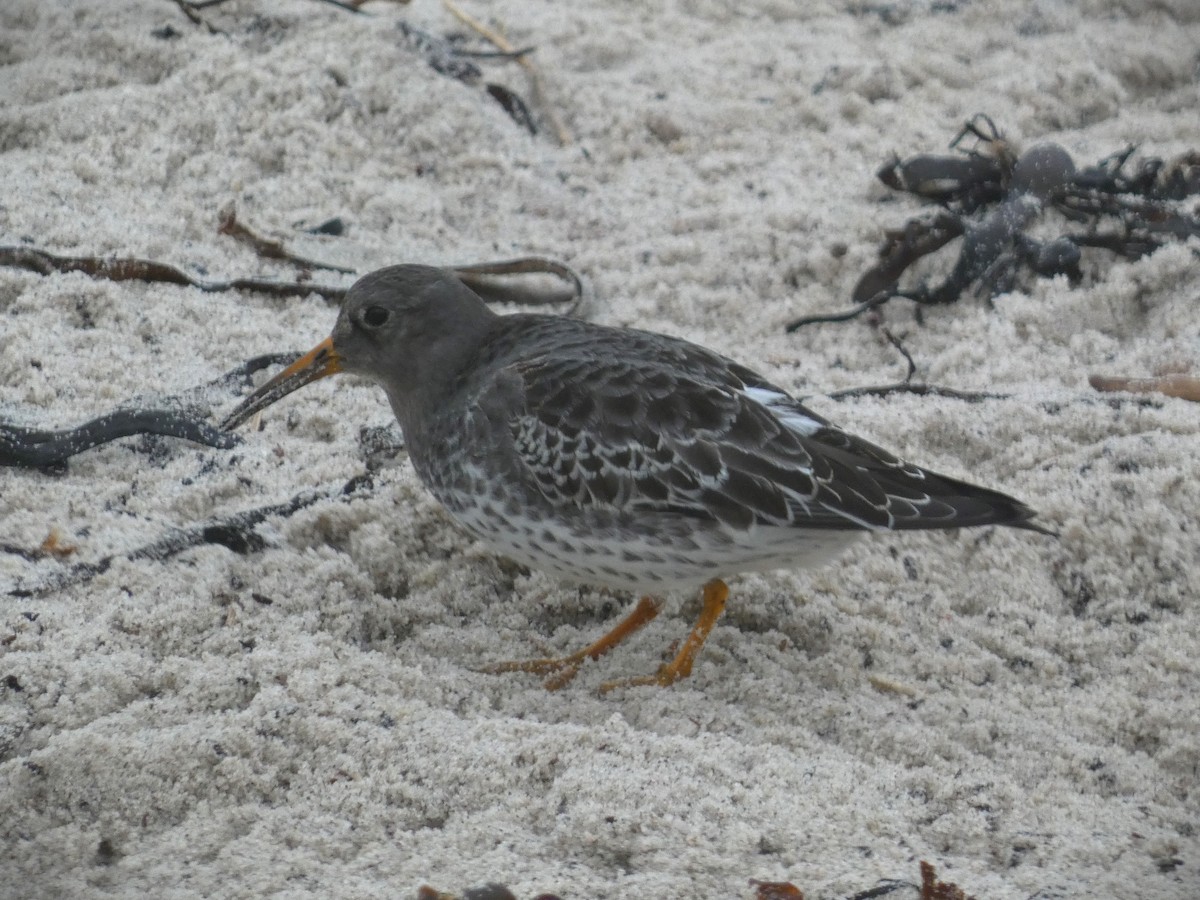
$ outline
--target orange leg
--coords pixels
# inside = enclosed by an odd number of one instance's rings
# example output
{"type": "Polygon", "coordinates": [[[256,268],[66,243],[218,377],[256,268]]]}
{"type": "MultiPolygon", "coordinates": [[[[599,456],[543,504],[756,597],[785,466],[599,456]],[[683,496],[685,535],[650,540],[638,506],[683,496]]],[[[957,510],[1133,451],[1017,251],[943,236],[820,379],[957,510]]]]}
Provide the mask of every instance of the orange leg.
{"type": "Polygon", "coordinates": [[[605,682],[600,688],[601,693],[606,693],[616,688],[644,685],[668,686],[691,674],[694,661],[718,619],[724,611],[729,594],[728,586],[718,578],[704,585],[702,597],[703,604],[700,616],[682,647],[671,661],[663,665],[655,674],[651,675],[605,682]]]}
{"type": "Polygon", "coordinates": [[[601,638],[579,651],[564,657],[499,662],[482,667],[477,671],[493,674],[519,671],[551,676],[543,683],[548,690],[559,690],[573,679],[584,661],[590,658],[594,660],[609,652],[656,617],[661,608],[661,601],[648,597],[643,597],[633,611],[601,638]]]}

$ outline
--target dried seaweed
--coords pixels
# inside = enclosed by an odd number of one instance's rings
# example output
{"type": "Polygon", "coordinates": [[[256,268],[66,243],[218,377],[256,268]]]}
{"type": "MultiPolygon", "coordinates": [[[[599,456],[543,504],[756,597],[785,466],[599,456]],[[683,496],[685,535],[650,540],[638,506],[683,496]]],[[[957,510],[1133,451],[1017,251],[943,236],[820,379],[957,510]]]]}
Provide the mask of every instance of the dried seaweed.
{"type": "Polygon", "coordinates": [[[117,409],[74,428],[54,431],[28,428],[0,422],[0,466],[46,468],[60,465],[71,457],[91,448],[122,438],[137,435],[157,435],[189,440],[215,448],[228,449],[240,443],[240,439],[184,412],[166,409],[137,409],[117,409]]]}
{"type": "MultiPolygon", "coordinates": [[[[349,288],[345,287],[252,278],[217,280],[199,279],[172,265],[151,260],[128,257],[64,256],[31,247],[0,246],[0,265],[25,269],[42,274],[80,272],[94,278],[120,282],[133,280],[156,283],[167,283],[193,287],[205,292],[245,290],[277,297],[299,297],[314,294],[339,305],[349,288]]],[[[506,260],[448,266],[487,302],[507,302],[530,306],[566,304],[563,314],[573,314],[582,302],[584,295],[582,280],[572,268],[558,261],[542,257],[522,257],[506,260]],[[499,279],[512,275],[549,275],[566,283],[568,289],[548,290],[523,287],[499,279]]]]}
{"type": "Polygon", "coordinates": [[[421,54],[436,72],[472,85],[478,84],[482,77],[482,70],[472,61],[476,59],[499,60],[517,60],[534,51],[532,47],[511,50],[475,51],[465,49],[455,40],[441,37],[402,20],[397,23],[397,27],[410,45],[421,54]]]}
{"type": "MultiPolygon", "coordinates": [[[[175,4],[193,24],[204,26],[211,34],[226,34],[222,30],[215,27],[199,14],[204,10],[222,5],[229,0],[172,0],[175,4]]],[[[321,2],[354,14],[363,15],[370,15],[360,8],[368,0],[318,0],[321,2]]],[[[408,0],[393,0],[402,4],[407,4],[408,0]]]]}
{"type": "Polygon", "coordinates": [[[220,544],[241,555],[262,550],[265,541],[256,533],[256,527],[269,518],[285,518],[326,498],[347,500],[373,488],[371,476],[363,474],[337,486],[329,486],[303,492],[286,501],[213,519],[185,528],[175,530],[160,539],[128,553],[107,556],[95,562],[79,563],[33,583],[19,583],[5,592],[11,597],[41,596],[86,582],[105,572],[119,559],[164,561],[189,549],[207,544],[220,544]]]}
{"type": "Polygon", "coordinates": [[[43,274],[79,272],[98,279],[120,282],[133,281],[173,284],[192,287],[205,292],[219,292],[243,290],[266,294],[277,297],[300,297],[316,294],[334,303],[340,303],[348,288],[301,282],[284,282],[259,278],[241,278],[225,280],[209,280],[197,278],[172,265],[156,261],[130,257],[65,256],[30,247],[0,246],[0,265],[25,269],[43,274]]]}
{"type": "Polygon", "coordinates": [[[572,136],[547,100],[545,85],[540,71],[526,52],[515,47],[499,32],[487,26],[461,8],[454,0],[442,0],[443,6],[458,20],[479,34],[504,53],[513,57],[526,71],[529,78],[531,95],[535,105],[542,113],[550,124],[561,146],[566,146],[572,143],[572,136]]]}
{"type": "Polygon", "coordinates": [[[505,111],[518,125],[525,129],[532,135],[537,135],[537,127],[532,114],[524,100],[509,88],[497,83],[489,83],[484,86],[487,92],[505,111]]]}
{"type": "Polygon", "coordinates": [[[263,237],[239,220],[233,203],[228,203],[219,212],[218,233],[227,235],[252,246],[257,254],[262,257],[287,261],[306,269],[321,269],[346,274],[353,274],[355,270],[302,257],[287,250],[280,241],[263,237]]]}
{"type": "Polygon", "coordinates": [[[1132,146],[1091,166],[1079,167],[1062,146],[1048,142],[1037,143],[1019,154],[987,116],[980,113],[967,122],[950,144],[956,155],[921,154],[902,160],[894,155],[876,174],[885,185],[939,206],[937,210],[911,219],[900,229],[887,229],[877,263],[861,276],[851,295],[856,305],[846,312],[803,317],[786,325],[788,332],[819,322],[844,321],[874,309],[896,296],[924,304],[948,304],[970,294],[987,298],[1016,288],[1027,273],[1037,277],[1065,276],[1072,284],[1082,280],[1083,249],[1104,250],[1126,260],[1138,259],[1169,243],[1200,235],[1200,212],[1182,203],[1200,193],[1200,152],[1190,151],[1169,162],[1152,156],[1132,163],[1132,146]],[[902,288],[899,281],[914,264],[956,242],[957,250],[950,272],[938,284],[919,283],[902,288]],[[1050,222],[1058,233],[1050,238],[1033,237],[1033,227],[1050,222]],[[968,137],[976,139],[972,147],[963,146],[968,137]]]}
{"type": "MultiPolygon", "coordinates": [[[[886,880],[874,887],[848,896],[845,900],[874,900],[903,889],[920,891],[919,900],[976,900],[954,884],[937,880],[935,867],[923,860],[919,863],[922,881],[919,886],[910,882],[899,880],[886,880]]],[[[491,882],[480,887],[466,890],[459,894],[444,892],[427,885],[421,885],[416,894],[416,900],[516,900],[515,896],[503,883],[491,882]]],[[[755,889],[755,900],[803,900],[803,892],[792,882],[766,881],[750,878],[747,884],[755,889]]],[[[533,900],[561,900],[556,894],[541,894],[533,900]]]]}
{"type": "Polygon", "coordinates": [[[207,385],[164,400],[156,407],[124,406],[93,419],[77,427],[59,430],[27,427],[0,420],[0,466],[47,469],[60,472],[68,459],[87,450],[126,437],[137,435],[154,435],[184,439],[219,449],[228,449],[240,443],[239,438],[215,427],[205,420],[208,411],[199,409],[185,399],[189,395],[216,389],[226,390],[235,385],[248,384],[250,374],[295,358],[298,354],[269,354],[246,361],[207,385]]]}
{"type": "Polygon", "coordinates": [[[935,867],[922,859],[919,863],[922,881],[921,886],[920,900],[976,900],[973,896],[968,894],[955,884],[937,880],[935,867]]]}
{"type": "Polygon", "coordinates": [[[755,900],[804,900],[803,893],[792,882],[768,882],[750,878],[749,885],[755,888],[755,900]]]}

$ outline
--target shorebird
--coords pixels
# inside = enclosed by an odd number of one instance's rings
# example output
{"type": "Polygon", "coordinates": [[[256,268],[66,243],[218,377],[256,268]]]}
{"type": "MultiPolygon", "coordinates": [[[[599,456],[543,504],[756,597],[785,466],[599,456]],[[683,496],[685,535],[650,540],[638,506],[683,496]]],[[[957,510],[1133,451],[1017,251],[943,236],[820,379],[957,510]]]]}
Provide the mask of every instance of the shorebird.
{"type": "Polygon", "coordinates": [[[363,375],[382,386],[402,429],[415,473],[460,525],[507,557],[575,583],[593,583],[636,593],[642,600],[612,631],[579,651],[562,657],[497,663],[485,670],[537,672],[552,690],[568,683],[587,659],[597,659],[658,615],[665,592],[702,588],[701,615],[674,658],[649,675],[603,685],[670,684],[686,676],[730,596],[723,577],[739,572],[810,566],[825,562],[865,533],[1000,525],[1048,533],[1028,506],[1012,497],[912,465],[831,423],[746,366],[688,341],[642,330],[602,326],[568,317],[530,314],[498,315],[449,270],[402,264],[365,275],[349,290],[331,336],[253,393],[221,425],[228,430],[305,384],[341,371],[363,375]]]}

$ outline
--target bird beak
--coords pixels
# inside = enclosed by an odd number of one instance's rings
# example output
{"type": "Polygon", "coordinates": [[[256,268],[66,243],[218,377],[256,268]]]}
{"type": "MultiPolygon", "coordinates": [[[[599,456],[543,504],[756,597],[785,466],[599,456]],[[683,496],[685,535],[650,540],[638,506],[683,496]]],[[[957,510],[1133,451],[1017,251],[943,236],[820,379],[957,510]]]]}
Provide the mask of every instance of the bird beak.
{"type": "Polygon", "coordinates": [[[224,419],[220,425],[221,430],[228,431],[238,427],[253,415],[298,389],[312,382],[336,373],[342,370],[341,360],[334,348],[331,336],[325,340],[255,391],[224,419]]]}

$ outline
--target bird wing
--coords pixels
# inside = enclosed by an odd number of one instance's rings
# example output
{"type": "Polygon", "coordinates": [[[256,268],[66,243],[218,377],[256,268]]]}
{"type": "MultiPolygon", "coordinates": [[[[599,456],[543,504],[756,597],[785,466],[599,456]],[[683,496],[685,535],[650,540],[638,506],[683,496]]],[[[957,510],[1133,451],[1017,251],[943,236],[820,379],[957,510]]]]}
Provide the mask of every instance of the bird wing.
{"type": "Polygon", "coordinates": [[[691,343],[642,332],[590,328],[543,344],[543,352],[525,354],[503,366],[476,397],[475,409],[508,437],[523,478],[554,505],[602,506],[616,511],[664,513],[718,520],[740,530],[758,524],[840,530],[873,530],[943,528],[995,523],[1034,528],[1031,509],[1008,496],[920,469],[832,424],[750,369],[691,343]]]}
{"type": "Polygon", "coordinates": [[[641,358],[547,355],[519,361],[505,368],[491,389],[506,396],[507,430],[524,476],[554,505],[601,506],[621,511],[666,513],[718,520],[741,530],[754,523],[849,530],[893,527],[892,504],[920,501],[915,491],[890,497],[873,473],[900,466],[892,457],[836,429],[778,389],[718,357],[692,367],[641,358]]]}

